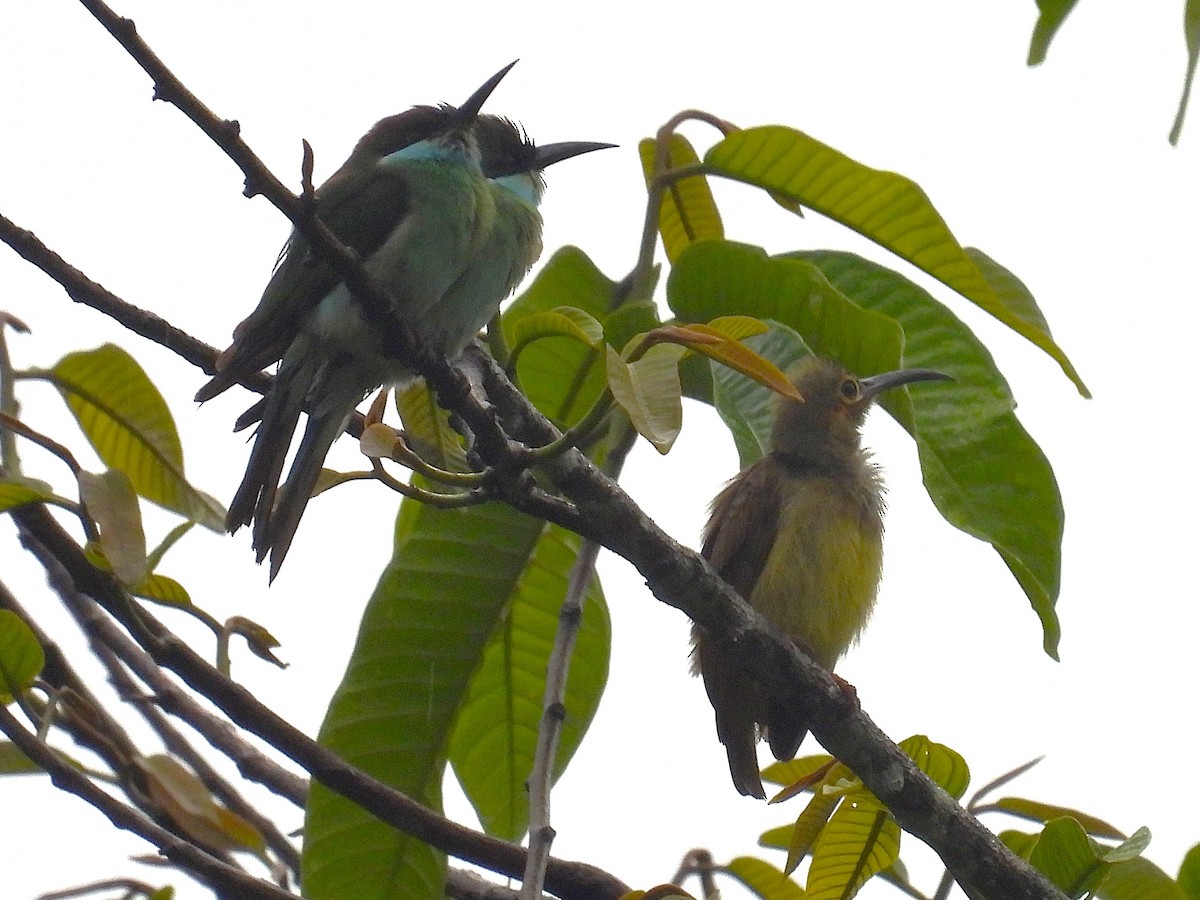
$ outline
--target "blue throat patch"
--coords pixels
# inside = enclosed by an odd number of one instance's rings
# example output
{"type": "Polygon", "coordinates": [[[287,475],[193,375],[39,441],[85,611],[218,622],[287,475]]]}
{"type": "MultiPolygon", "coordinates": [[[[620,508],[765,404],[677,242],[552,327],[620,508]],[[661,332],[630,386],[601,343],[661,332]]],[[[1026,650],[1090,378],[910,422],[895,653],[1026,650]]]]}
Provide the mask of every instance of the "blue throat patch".
{"type": "Polygon", "coordinates": [[[542,193],[538,186],[539,175],[534,173],[518,173],[492,179],[493,183],[507,190],[534,207],[539,207],[542,193]]]}

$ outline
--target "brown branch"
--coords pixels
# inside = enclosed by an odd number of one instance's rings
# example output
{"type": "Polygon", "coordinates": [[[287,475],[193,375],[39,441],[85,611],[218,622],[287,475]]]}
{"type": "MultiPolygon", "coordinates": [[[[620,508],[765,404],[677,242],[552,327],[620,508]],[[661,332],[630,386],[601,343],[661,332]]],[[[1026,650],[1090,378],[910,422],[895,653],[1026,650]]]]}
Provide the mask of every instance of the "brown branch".
{"type": "MultiPolygon", "coordinates": [[[[87,277],[39,240],[34,233],[18,226],[0,214],[0,238],[23,258],[40,269],[61,285],[73,301],[90,307],[110,317],[134,333],[163,346],[210,374],[215,372],[216,349],[200,341],[153,313],[128,303],[87,277]]],[[[264,379],[261,384],[248,385],[262,393],[270,382],[264,379]]]]}

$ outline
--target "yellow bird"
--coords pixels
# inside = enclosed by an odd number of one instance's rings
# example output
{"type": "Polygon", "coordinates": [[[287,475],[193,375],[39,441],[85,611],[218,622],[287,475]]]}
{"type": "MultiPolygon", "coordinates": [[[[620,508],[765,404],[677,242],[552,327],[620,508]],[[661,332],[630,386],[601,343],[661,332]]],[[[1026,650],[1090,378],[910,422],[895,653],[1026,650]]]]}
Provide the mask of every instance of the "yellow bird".
{"type": "MultiPolygon", "coordinates": [[[[900,370],[860,379],[832,361],[809,356],[799,366],[793,381],[805,403],[781,397],[766,455],[732,479],[714,500],[703,536],[703,556],[747,602],[823,667],[830,670],[861,632],[873,610],[882,569],[883,487],[880,472],[861,445],[860,427],[874,398],[884,391],[913,382],[949,379],[941,373],[923,369],[900,370]]],[[[742,795],[765,798],[755,744],[764,735],[777,760],[793,759],[808,729],[796,710],[767,698],[762,688],[711,642],[702,626],[693,625],[693,670],[701,675],[715,713],[717,734],[726,749],[733,782],[742,795]]]]}

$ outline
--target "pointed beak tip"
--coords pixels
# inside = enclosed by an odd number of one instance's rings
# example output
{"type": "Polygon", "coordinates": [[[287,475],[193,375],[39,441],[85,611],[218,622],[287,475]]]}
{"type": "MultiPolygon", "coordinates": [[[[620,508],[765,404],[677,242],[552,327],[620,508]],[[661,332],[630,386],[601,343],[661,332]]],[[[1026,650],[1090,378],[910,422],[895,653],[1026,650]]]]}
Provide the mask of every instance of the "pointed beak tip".
{"type": "Polygon", "coordinates": [[[466,124],[472,123],[478,115],[482,107],[490,95],[507,74],[517,63],[520,59],[515,59],[497,72],[488,79],[457,109],[455,118],[459,123],[466,124]]]}
{"type": "Polygon", "coordinates": [[[956,381],[953,377],[932,369],[902,369],[877,375],[861,380],[865,396],[869,399],[894,388],[922,381],[956,381]]]}
{"type": "Polygon", "coordinates": [[[542,170],[559,162],[584,154],[598,150],[618,148],[618,145],[604,142],[584,142],[573,141],[548,144],[537,148],[535,160],[535,168],[542,170]]]}

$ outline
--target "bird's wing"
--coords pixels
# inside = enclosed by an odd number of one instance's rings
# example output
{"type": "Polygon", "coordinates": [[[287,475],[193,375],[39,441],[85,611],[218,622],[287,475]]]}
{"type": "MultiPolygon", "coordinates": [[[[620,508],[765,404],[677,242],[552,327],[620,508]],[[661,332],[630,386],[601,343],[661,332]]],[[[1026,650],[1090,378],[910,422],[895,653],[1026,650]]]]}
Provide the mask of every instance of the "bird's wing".
{"type": "Polygon", "coordinates": [[[771,482],[779,474],[772,470],[773,461],[768,457],[759,461],[729,483],[714,499],[710,519],[705,530],[702,554],[726,581],[744,598],[749,598],[771,551],[779,514],[779,492],[771,482]]]}
{"type": "MultiPolygon", "coordinates": [[[[256,309],[235,330],[233,344],[218,357],[218,374],[196,394],[199,401],[211,399],[239,380],[279,361],[294,340],[308,314],[341,280],[331,265],[312,254],[307,239],[293,231],[256,309]]],[[[378,250],[409,211],[411,189],[405,176],[394,168],[380,167],[356,179],[340,170],[316,192],[316,212],[337,238],[365,259],[378,250]]]]}
{"type": "MultiPolygon", "coordinates": [[[[778,502],[779,492],[770,481],[778,474],[772,470],[773,461],[766,457],[730,482],[713,501],[711,515],[705,530],[702,554],[728,583],[745,599],[749,599],[770,552],[779,514],[778,502]]],[[[695,663],[702,677],[715,713],[717,734],[726,749],[732,778],[740,794],[762,798],[766,796],[760,779],[756,748],[759,724],[766,721],[768,705],[759,685],[733,665],[706,637],[704,629],[694,625],[695,663]]]]}

